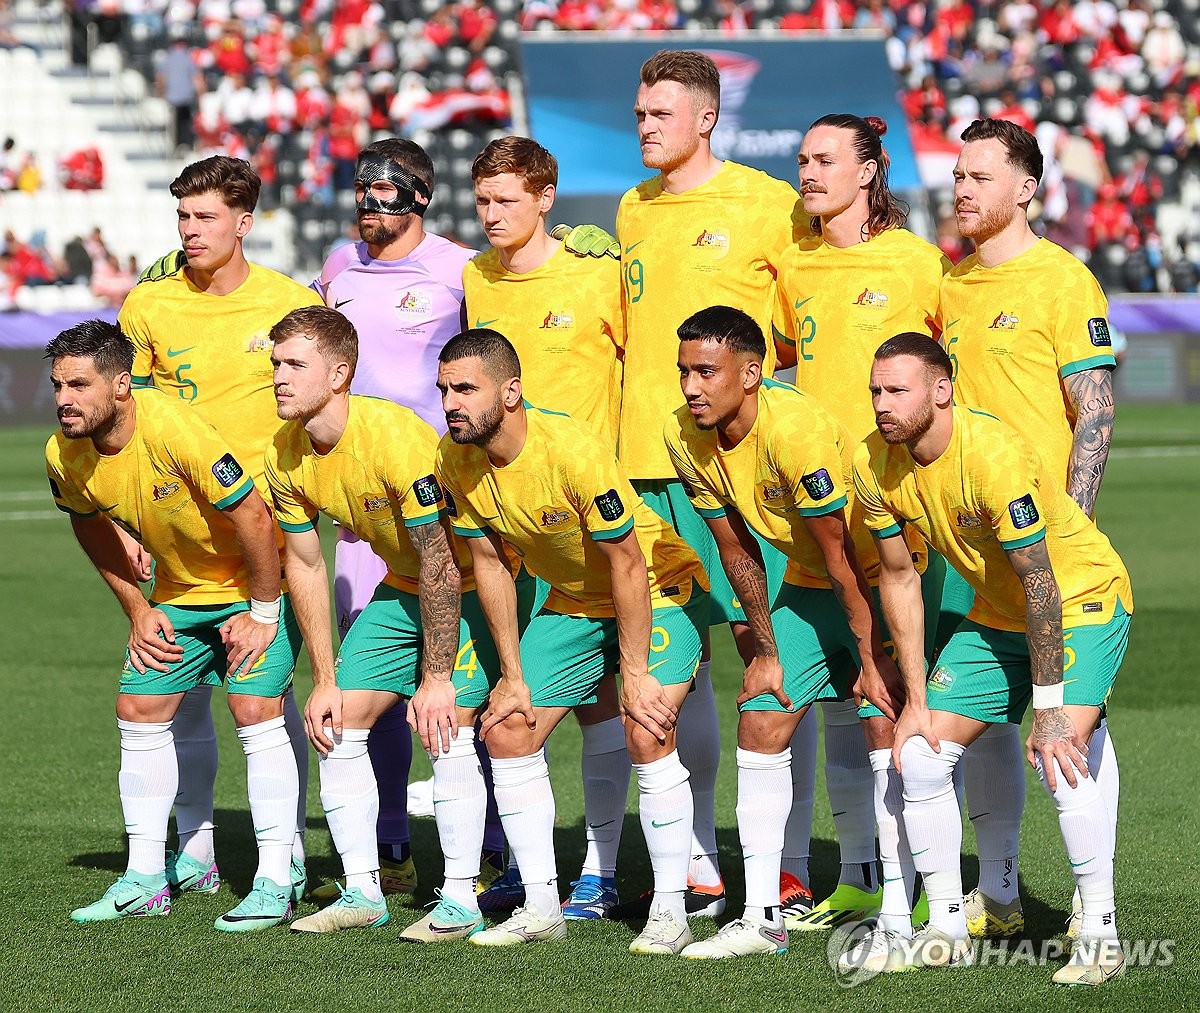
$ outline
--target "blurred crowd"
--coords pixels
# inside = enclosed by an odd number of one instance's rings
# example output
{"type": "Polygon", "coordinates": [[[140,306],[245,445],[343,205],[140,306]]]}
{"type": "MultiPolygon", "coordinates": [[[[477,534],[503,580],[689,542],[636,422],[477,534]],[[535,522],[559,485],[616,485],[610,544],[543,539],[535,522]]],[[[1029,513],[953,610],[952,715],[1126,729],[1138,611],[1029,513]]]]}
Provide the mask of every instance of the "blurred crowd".
{"type": "MultiPolygon", "coordinates": [[[[873,29],[883,33],[919,157],[952,161],[961,128],[981,114],[1011,118],[1036,131],[1048,161],[1039,210],[1043,231],[1087,260],[1110,290],[1196,291],[1200,249],[1200,28],[1193,0],[597,0],[464,0],[443,4],[403,0],[68,0],[74,19],[93,22],[144,65],[175,114],[175,140],[186,153],[224,152],[251,159],[263,177],[265,206],[280,200],[282,168],[298,165],[292,185],[297,200],[326,205],[351,184],[355,153],[377,131],[409,135],[456,125],[505,127],[510,117],[506,75],[516,72],[514,37],[516,30],[650,33],[675,28],[711,28],[730,33],[763,27],[777,31],[873,29]]],[[[948,254],[960,253],[944,189],[933,201],[940,239],[948,254]]],[[[926,180],[934,190],[948,172],[926,180]]]]}
{"type": "Polygon", "coordinates": [[[17,309],[19,291],[26,286],[68,285],[87,286],[93,296],[104,305],[117,308],[138,279],[139,269],[134,256],[122,259],[108,247],[99,228],[95,228],[85,236],[76,236],[59,252],[48,250],[44,232],[37,231],[26,240],[19,239],[11,229],[6,230],[0,243],[0,310],[17,309]]]}

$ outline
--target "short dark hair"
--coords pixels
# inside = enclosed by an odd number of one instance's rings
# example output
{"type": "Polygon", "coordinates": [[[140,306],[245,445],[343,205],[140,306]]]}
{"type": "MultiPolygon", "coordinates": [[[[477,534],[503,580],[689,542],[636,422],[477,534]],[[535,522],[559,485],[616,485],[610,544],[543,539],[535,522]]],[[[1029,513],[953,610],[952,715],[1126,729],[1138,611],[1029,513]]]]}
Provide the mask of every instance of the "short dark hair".
{"type": "Polygon", "coordinates": [[[134,345],[117,324],[100,319],[89,319],[61,332],[46,345],[44,357],[54,362],[67,357],[92,358],[99,373],[110,379],[122,373],[131,371],[135,355],[134,345]]]}
{"type": "Polygon", "coordinates": [[[435,171],[433,162],[423,147],[411,140],[397,137],[387,137],[374,141],[359,152],[358,159],[371,155],[389,159],[425,183],[432,194],[435,182],[435,171]]]}
{"type": "Polygon", "coordinates": [[[439,363],[448,363],[476,356],[483,361],[494,378],[502,380],[521,376],[521,366],[516,350],[506,337],[497,331],[486,328],[471,328],[456,335],[448,341],[439,354],[439,363]]]}
{"type": "Polygon", "coordinates": [[[960,135],[965,144],[974,141],[993,139],[999,140],[1005,148],[1009,163],[1040,183],[1044,166],[1043,157],[1035,136],[1022,126],[1007,120],[991,118],[976,119],[960,135]]]}
{"type": "Polygon", "coordinates": [[[686,319],[677,330],[680,341],[711,341],[728,346],[733,353],[748,354],[764,359],[766,355],[766,346],[764,334],[756,321],[743,311],[729,306],[717,305],[698,311],[686,319]]]}
{"type": "Polygon", "coordinates": [[[890,338],[880,345],[873,357],[877,360],[885,360],[901,356],[912,356],[922,361],[929,370],[943,374],[949,380],[953,375],[953,365],[944,348],[935,340],[928,335],[917,332],[904,332],[890,338]]]}
{"type": "Polygon", "coordinates": [[[302,334],[312,338],[323,356],[347,362],[350,368],[350,379],[354,377],[358,356],[358,337],[355,327],[345,315],[329,307],[312,305],[292,310],[273,326],[269,333],[269,339],[274,343],[302,334]]]}
{"type": "Polygon", "coordinates": [[[177,200],[212,192],[219,195],[227,207],[252,213],[256,207],[261,188],[261,179],[253,167],[245,160],[223,155],[215,155],[190,164],[170,183],[170,192],[177,200]]]}
{"type": "Polygon", "coordinates": [[[660,50],[643,63],[640,72],[640,81],[643,85],[652,86],[663,81],[672,81],[681,85],[689,92],[697,109],[709,105],[720,115],[720,76],[718,68],[712,58],[702,52],[686,50],[660,50]]]}
{"type": "Polygon", "coordinates": [[[491,141],[475,158],[471,168],[472,180],[476,183],[500,174],[510,173],[522,178],[524,188],[528,193],[540,196],[548,186],[556,186],[558,182],[558,163],[554,156],[540,144],[530,138],[514,135],[509,135],[491,141]]]}

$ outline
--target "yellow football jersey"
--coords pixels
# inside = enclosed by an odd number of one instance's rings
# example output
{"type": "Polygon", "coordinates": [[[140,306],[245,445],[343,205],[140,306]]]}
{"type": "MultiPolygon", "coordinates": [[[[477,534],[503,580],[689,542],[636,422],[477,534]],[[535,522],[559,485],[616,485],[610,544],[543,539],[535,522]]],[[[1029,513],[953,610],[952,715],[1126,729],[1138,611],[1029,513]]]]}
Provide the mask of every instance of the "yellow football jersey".
{"type": "Polygon", "coordinates": [[[832,410],[856,443],[876,430],[868,384],[873,355],[882,342],[902,332],[920,332],[935,338],[940,334],[938,303],[941,278],[953,265],[936,247],[903,228],[895,228],[850,248],[836,248],[820,237],[809,235],[785,252],[779,271],[772,328],[775,340],[796,347],[796,386],[832,410]]]}
{"type": "Polygon", "coordinates": [[[994,268],[982,268],[974,254],[966,258],[943,279],[940,300],[944,325],[943,342],[954,364],[955,401],[996,416],[1012,426],[1039,450],[1061,486],[1067,483],[1074,422],[1062,383],[1064,378],[1087,369],[1115,366],[1107,320],[1107,301],[1095,278],[1080,261],[1052,242],[1041,238],[1028,251],[994,268]]]}
{"type": "Polygon", "coordinates": [[[625,342],[620,289],[621,265],[611,257],[577,257],[560,246],[543,265],[521,275],[505,270],[495,249],[485,252],[464,266],[463,281],[468,318],[474,326],[495,329],[511,340],[521,360],[523,388],[533,402],[549,410],[566,413],[582,421],[608,445],[615,449],[621,400],[621,359],[625,342]]]}
{"type": "MultiPolygon", "coordinates": [[[[660,175],[646,181],[623,195],[615,222],[622,249],[622,286],[626,331],[625,372],[619,446],[621,464],[632,479],[675,478],[661,435],[665,419],[682,403],[677,374],[678,327],[695,312],[713,305],[729,305],[750,314],[769,335],[776,275],[784,252],[808,225],[794,188],[759,171],[727,160],[711,181],[682,194],[663,193],[660,175]]],[[[769,341],[763,374],[774,372],[774,349],[769,341]]]]}
{"type": "Polygon", "coordinates": [[[853,446],[835,417],[811,397],[789,384],[764,377],[758,392],[758,416],[749,433],[732,449],[721,448],[715,430],[700,430],[686,405],[668,419],[663,436],[676,471],[699,515],[709,518],[723,515],[729,506],[738,512],[750,528],[789,557],[784,581],[803,587],[830,587],[823,553],[808,531],[803,520],[845,509],[860,564],[872,582],[877,581],[879,561],[872,537],[855,510],[851,489],[853,446]]]}
{"type": "Polygon", "coordinates": [[[150,383],[199,408],[222,433],[269,503],[269,494],[263,475],[265,451],[280,426],[273,391],[269,333],[271,327],[294,308],[323,304],[315,292],[276,272],[251,263],[248,279],[231,294],[215,297],[196,288],[182,271],[160,281],[141,283],[129,293],[119,313],[119,324],[137,348],[132,374],[136,384],[150,383]]]}
{"type": "Polygon", "coordinates": [[[55,504],[63,511],[86,517],[102,512],[140,542],[155,560],[153,602],[191,607],[249,600],[249,575],[231,522],[221,511],[239,503],[255,486],[223,438],[198,411],[155,389],[136,389],[133,394],[136,428],[128,444],[116,454],[101,455],[90,438],[69,439],[57,432],[46,444],[47,471],[55,504]]]}
{"type": "Polygon", "coordinates": [[[442,438],[437,454],[438,470],[455,530],[465,537],[480,537],[490,529],[520,556],[530,571],[551,585],[545,607],[561,614],[601,617],[614,616],[609,563],[595,542],[616,539],[633,530],[647,562],[650,591],[655,607],[688,602],[694,581],[707,590],[707,579],[697,556],[633,489],[610,448],[603,445],[581,422],[564,415],[543,411],[527,404],[528,429],[525,444],[516,459],[503,468],[494,468],[482,448],[455,444],[449,435],[442,438]]]}
{"type": "Polygon", "coordinates": [[[1019,632],[1026,630],[1024,589],[1004,552],[1046,539],[1049,558],[1060,590],[1065,628],[1105,623],[1113,617],[1118,596],[1126,611],[1133,612],[1132,592],[1126,568],[1110,543],[1051,476],[1042,458],[1017,432],[990,415],[955,406],[951,441],[946,451],[928,466],[918,466],[905,445],[889,446],[878,433],[860,445],[855,458],[855,486],[868,526],[884,538],[900,533],[903,524],[912,525],[976,590],[975,604],[967,618],[990,628],[1019,632]]]}
{"type": "MultiPolygon", "coordinates": [[[[274,502],[276,520],[284,531],[299,532],[313,529],[320,511],[370,544],[375,553],[388,565],[385,584],[412,594],[418,593],[420,558],[404,528],[437,522],[445,505],[441,489],[433,471],[438,439],[436,431],[412,411],[385,399],[351,395],[347,426],[337,444],[326,455],[317,454],[301,420],[288,421],[278,432],[266,454],[266,474],[274,502]]],[[[454,539],[459,568],[464,571],[464,590],[471,590],[469,552],[454,539]]]]}

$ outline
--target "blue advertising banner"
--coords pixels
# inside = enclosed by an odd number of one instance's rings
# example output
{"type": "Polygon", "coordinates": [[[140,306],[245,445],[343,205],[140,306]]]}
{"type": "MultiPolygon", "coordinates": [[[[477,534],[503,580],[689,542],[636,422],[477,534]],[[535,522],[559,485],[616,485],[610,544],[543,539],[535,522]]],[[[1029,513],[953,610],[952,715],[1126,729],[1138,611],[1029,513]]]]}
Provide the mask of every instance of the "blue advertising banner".
{"type": "Polygon", "coordinates": [[[641,63],[661,48],[695,49],[711,55],[721,74],[721,113],[712,141],[716,156],[750,165],[796,185],[796,154],[809,123],[832,111],[881,116],[890,126],[884,142],[892,160],[891,183],[894,190],[918,189],[920,182],[905,119],[897,99],[897,81],[887,62],[882,38],[733,38],[722,35],[650,37],[647,41],[559,35],[523,34],[521,40],[530,133],[558,158],[560,169],[559,196],[618,195],[652,174],[641,163],[633,110],[641,63]]]}

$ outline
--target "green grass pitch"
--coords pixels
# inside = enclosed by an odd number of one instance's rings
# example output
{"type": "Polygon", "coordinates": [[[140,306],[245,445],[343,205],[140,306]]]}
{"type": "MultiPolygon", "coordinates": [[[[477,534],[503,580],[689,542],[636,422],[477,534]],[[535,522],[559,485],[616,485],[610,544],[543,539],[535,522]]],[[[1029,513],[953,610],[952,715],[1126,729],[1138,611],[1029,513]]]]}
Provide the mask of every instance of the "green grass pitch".
{"type": "MultiPolygon", "coordinates": [[[[170,917],[79,927],[67,919],[70,908],[95,899],[125,866],[116,778],[118,745],[112,705],[125,633],[121,614],[46,496],[40,448],[50,428],[0,430],[0,567],[6,626],[0,672],[7,702],[4,773],[0,780],[0,896],[4,904],[0,1008],[15,1010],[498,1010],[746,1010],[1105,1009],[1180,1010],[1200,1007],[1195,899],[1199,823],[1194,762],[1200,708],[1190,647],[1200,614],[1200,573],[1194,519],[1200,488],[1200,408],[1126,406],[1119,411],[1116,444],[1100,500],[1100,520],[1132,572],[1137,602],[1131,644],[1114,696],[1110,721],[1121,764],[1121,818],[1117,860],[1119,925],[1122,938],[1174,940],[1173,965],[1131,969],[1123,980],[1087,996],[1050,986],[1051,967],[1013,966],[881,978],[844,991],[829,971],[825,934],[792,935],[791,950],[783,957],[699,964],[627,954],[632,929],[621,923],[573,923],[568,942],[496,952],[455,944],[421,948],[398,944],[395,930],[416,918],[441,876],[433,821],[415,819],[413,844],[422,882],[415,901],[391,898],[392,925],[375,932],[300,939],[280,930],[240,937],[216,933],[211,922],[249,888],[255,863],[242,756],[220,693],[213,697],[222,750],[217,792],[218,854],[226,885],[217,896],[178,899],[170,917]]],[[[1028,935],[1036,941],[1060,932],[1073,888],[1052,805],[1030,771],[1021,861],[1028,935]]],[[[732,748],[739,669],[727,634],[719,632],[714,670],[726,746],[718,793],[719,839],[732,916],[740,913],[742,888],[732,748]]],[[[569,718],[550,742],[558,810],[556,841],[562,885],[579,869],[583,848],[578,729],[569,718]]],[[[822,778],[818,780],[812,868],[817,895],[834,885],[838,857],[822,778]]],[[[318,882],[340,871],[318,803],[315,758],[309,788],[309,875],[318,882]]],[[[627,819],[618,878],[627,897],[649,884],[649,868],[636,818],[627,819]]],[[[968,889],[977,870],[969,830],[964,865],[968,889]]],[[[302,698],[310,685],[305,668],[296,677],[302,698]]],[[[414,776],[426,776],[428,766],[419,751],[414,776]]],[[[709,935],[716,925],[701,921],[697,935],[709,935]]]]}

